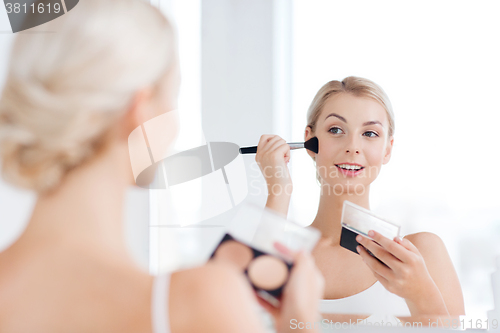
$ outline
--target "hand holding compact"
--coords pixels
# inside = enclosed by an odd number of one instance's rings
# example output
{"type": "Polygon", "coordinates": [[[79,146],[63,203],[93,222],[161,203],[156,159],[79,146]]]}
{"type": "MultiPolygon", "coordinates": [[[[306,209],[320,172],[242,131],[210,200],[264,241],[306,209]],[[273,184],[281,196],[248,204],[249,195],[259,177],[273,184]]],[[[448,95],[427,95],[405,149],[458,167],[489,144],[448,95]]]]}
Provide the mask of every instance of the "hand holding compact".
{"type": "Polygon", "coordinates": [[[363,246],[358,246],[357,249],[363,260],[369,267],[375,276],[387,290],[407,300],[416,313],[412,311],[412,315],[421,314],[443,314],[441,313],[425,313],[436,307],[426,306],[438,299],[442,299],[441,293],[434,282],[428,271],[424,260],[418,249],[407,239],[402,239],[396,236],[393,241],[381,235],[380,233],[370,230],[369,234],[373,241],[366,237],[359,235],[355,239],[363,246]],[[368,253],[367,250],[371,252],[373,256],[368,253]]]}
{"type": "MultiPolygon", "coordinates": [[[[319,301],[322,297],[324,289],[324,280],[323,276],[317,267],[311,254],[305,251],[294,253],[280,243],[276,243],[275,248],[295,263],[282,295],[281,304],[280,308],[274,308],[264,301],[258,298],[259,303],[273,316],[275,321],[276,331],[281,333],[295,331],[290,328],[290,320],[294,319],[300,322],[312,322],[321,320],[318,308],[319,301]]],[[[316,332],[315,330],[310,332],[316,332]]]]}

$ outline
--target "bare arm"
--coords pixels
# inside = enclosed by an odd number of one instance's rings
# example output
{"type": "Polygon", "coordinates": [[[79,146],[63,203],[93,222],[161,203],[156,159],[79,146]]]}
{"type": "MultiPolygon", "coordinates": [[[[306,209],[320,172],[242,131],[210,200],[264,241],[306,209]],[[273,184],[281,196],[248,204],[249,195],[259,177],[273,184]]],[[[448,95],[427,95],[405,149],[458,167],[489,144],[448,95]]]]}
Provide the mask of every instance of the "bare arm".
{"type": "Polygon", "coordinates": [[[424,259],[428,271],[440,292],[450,315],[453,316],[465,315],[463,295],[460,283],[452,262],[445,245],[439,236],[428,232],[422,232],[420,233],[412,234],[405,237],[412,242],[419,251],[424,259]]]}
{"type": "Polygon", "coordinates": [[[290,201],[291,196],[289,195],[284,194],[278,195],[273,195],[271,192],[268,196],[266,203],[266,208],[272,209],[274,211],[284,216],[285,217],[287,217],[290,201]]]}
{"type": "Polygon", "coordinates": [[[286,217],[288,212],[291,195],[293,189],[293,185],[290,176],[287,164],[290,159],[290,147],[283,139],[276,135],[262,135],[259,142],[255,159],[259,166],[266,181],[268,190],[268,198],[266,203],[266,207],[286,217]]]}
{"type": "Polygon", "coordinates": [[[201,267],[175,273],[172,276],[170,306],[170,319],[172,333],[204,332],[209,333],[232,333],[236,332],[247,333],[254,333],[265,332],[261,319],[258,315],[256,307],[257,303],[250,287],[241,274],[231,267],[223,264],[210,263],[201,267]]]}
{"type": "MultiPolygon", "coordinates": [[[[210,262],[204,266],[175,273],[172,276],[169,319],[171,317],[172,333],[206,332],[223,333],[257,333],[266,331],[263,326],[262,320],[257,311],[257,298],[249,284],[242,274],[233,267],[222,263],[210,262]]],[[[283,294],[280,308],[273,308],[269,305],[264,307],[273,315],[278,333],[291,332],[290,320],[295,319],[305,322],[313,322],[318,319],[318,301],[323,292],[324,281],[310,254],[300,253],[295,255],[295,264],[283,294]]],[[[319,331],[309,330],[313,333],[319,331]]]]}

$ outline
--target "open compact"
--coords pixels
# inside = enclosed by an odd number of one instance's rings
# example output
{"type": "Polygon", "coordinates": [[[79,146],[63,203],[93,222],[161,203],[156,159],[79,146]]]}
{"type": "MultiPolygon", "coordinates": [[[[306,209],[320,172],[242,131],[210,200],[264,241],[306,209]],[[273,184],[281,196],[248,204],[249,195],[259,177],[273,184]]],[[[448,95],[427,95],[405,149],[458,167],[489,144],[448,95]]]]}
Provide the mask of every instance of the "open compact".
{"type": "Polygon", "coordinates": [[[281,258],[258,250],[237,240],[229,234],[225,234],[223,238],[211,256],[211,260],[219,260],[227,262],[233,265],[243,272],[258,295],[274,306],[279,306],[279,302],[283,289],[289,277],[290,272],[294,264],[281,258]]]}
{"type": "Polygon", "coordinates": [[[311,251],[320,237],[320,232],[316,229],[309,227],[303,227],[285,219],[270,210],[259,208],[251,204],[244,204],[237,213],[229,229],[224,235],[210,256],[210,260],[223,261],[232,265],[245,274],[252,287],[260,297],[275,307],[279,306],[282,293],[293,267],[293,262],[276,248],[277,242],[293,252],[301,250],[311,251]]]}
{"type": "MultiPolygon", "coordinates": [[[[359,234],[372,240],[368,235],[369,230],[373,230],[390,239],[399,236],[400,226],[385,220],[377,216],[370,211],[364,208],[346,200],[343,204],[343,208],[341,220],[341,224],[342,228],[341,233],[340,245],[345,248],[357,254],[358,254],[356,249],[359,244],[356,240],[356,236],[359,234]]],[[[367,250],[368,253],[373,256],[371,252],[367,250]]]]}

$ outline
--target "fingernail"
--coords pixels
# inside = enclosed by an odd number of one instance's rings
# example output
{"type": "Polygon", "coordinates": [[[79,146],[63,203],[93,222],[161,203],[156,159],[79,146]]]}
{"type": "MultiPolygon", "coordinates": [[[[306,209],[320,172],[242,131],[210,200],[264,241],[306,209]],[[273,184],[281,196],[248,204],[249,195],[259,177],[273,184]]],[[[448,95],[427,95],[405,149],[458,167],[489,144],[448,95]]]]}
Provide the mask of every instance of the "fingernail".
{"type": "Polygon", "coordinates": [[[399,243],[403,242],[402,241],[402,238],[398,236],[394,238],[395,241],[399,243]]]}
{"type": "Polygon", "coordinates": [[[362,237],[363,236],[359,235],[356,237],[356,241],[361,242],[362,241],[362,237]]]}
{"type": "Polygon", "coordinates": [[[375,235],[374,231],[370,230],[368,233],[369,236],[371,237],[375,236],[375,235]]]}
{"type": "Polygon", "coordinates": [[[357,246],[356,249],[359,255],[361,247],[362,246],[357,246]]]}

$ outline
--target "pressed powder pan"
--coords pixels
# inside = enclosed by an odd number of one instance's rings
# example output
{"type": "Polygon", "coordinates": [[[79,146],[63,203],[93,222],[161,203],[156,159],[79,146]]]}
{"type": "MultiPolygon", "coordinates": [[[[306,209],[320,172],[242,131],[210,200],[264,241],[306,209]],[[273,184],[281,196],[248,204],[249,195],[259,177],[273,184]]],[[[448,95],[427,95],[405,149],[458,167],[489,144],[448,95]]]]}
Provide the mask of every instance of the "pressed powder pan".
{"type": "Polygon", "coordinates": [[[293,253],[300,251],[306,251],[310,253],[319,239],[321,234],[317,229],[310,227],[304,227],[286,219],[281,215],[271,210],[253,204],[243,203],[236,212],[224,235],[212,252],[210,260],[222,261],[230,264],[240,270],[246,277],[258,296],[274,307],[279,306],[283,289],[289,278],[293,265],[292,259],[283,253],[276,245],[280,244],[293,253]]]}
{"type": "Polygon", "coordinates": [[[283,288],[288,280],[293,263],[287,262],[283,259],[256,249],[235,239],[229,234],[225,234],[211,256],[211,260],[218,260],[227,262],[235,266],[243,272],[258,295],[275,307],[279,306],[281,296],[283,288]]]}
{"type": "Polygon", "coordinates": [[[250,262],[250,263],[247,269],[247,274],[249,278],[256,287],[266,290],[275,290],[285,283],[289,274],[287,265],[282,260],[270,255],[261,255],[250,262]]]}
{"type": "Polygon", "coordinates": [[[235,265],[237,268],[243,272],[249,265],[253,258],[253,251],[247,246],[237,241],[228,239],[228,240],[220,244],[215,252],[214,251],[213,257],[218,260],[223,260],[235,265]]]}

